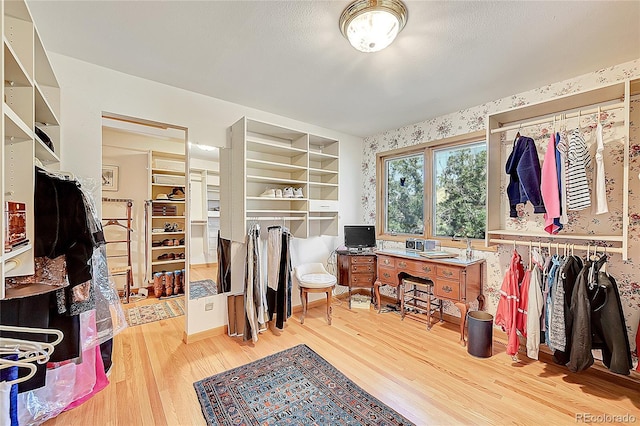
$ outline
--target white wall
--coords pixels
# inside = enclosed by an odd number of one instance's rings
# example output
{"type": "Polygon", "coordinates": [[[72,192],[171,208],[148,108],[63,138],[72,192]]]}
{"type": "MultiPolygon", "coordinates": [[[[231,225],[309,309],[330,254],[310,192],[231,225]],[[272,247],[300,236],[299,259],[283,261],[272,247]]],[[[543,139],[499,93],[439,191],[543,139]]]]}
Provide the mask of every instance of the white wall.
{"type": "MultiPolygon", "coordinates": [[[[340,208],[341,226],[345,223],[358,223],[362,215],[362,194],[360,165],[362,161],[362,138],[356,137],[243,106],[121,73],[51,52],[50,58],[61,86],[62,156],[62,168],[74,172],[77,176],[90,177],[99,182],[101,164],[102,116],[104,112],[122,115],[188,128],[188,141],[222,147],[226,145],[226,129],[244,115],[252,118],[302,130],[340,140],[340,208]]],[[[205,312],[203,304],[187,304],[186,333],[192,334],[226,324],[226,296],[217,295],[214,302],[215,310],[205,312]]],[[[342,241],[342,237],[318,237],[306,240],[294,240],[292,247],[292,265],[305,261],[326,261],[331,251],[342,241]]],[[[242,84],[241,80],[228,84],[242,84]]],[[[94,194],[98,200],[102,194],[94,194]]],[[[296,297],[294,305],[300,304],[296,297]]]]}

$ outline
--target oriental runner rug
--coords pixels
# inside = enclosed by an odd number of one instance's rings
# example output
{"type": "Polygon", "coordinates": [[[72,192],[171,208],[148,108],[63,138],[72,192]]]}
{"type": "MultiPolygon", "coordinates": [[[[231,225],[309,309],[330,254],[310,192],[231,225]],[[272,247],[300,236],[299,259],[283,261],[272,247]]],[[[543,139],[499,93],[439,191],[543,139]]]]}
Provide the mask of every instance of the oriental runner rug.
{"type": "Polygon", "coordinates": [[[410,421],[362,389],[307,346],[302,344],[239,367],[226,371],[194,383],[195,390],[208,425],[379,425],[414,425],[410,421]]]}
{"type": "Polygon", "coordinates": [[[133,307],[126,309],[125,314],[129,326],[134,326],[170,318],[184,315],[185,302],[183,296],[172,299],[169,299],[158,303],[133,307]]]}
{"type": "Polygon", "coordinates": [[[189,283],[189,299],[192,300],[204,297],[212,296],[217,294],[217,285],[213,280],[209,279],[194,281],[189,283]]]}

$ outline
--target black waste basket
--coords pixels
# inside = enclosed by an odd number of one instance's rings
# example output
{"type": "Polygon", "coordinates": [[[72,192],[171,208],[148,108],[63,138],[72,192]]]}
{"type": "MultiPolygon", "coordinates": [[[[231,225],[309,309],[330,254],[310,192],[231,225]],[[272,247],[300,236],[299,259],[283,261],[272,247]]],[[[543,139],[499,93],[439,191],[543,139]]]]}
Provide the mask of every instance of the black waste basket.
{"type": "Polygon", "coordinates": [[[482,358],[489,358],[492,354],[492,343],[493,321],[493,316],[487,312],[481,311],[471,311],[467,313],[468,335],[468,339],[467,343],[468,353],[474,356],[482,358]]]}

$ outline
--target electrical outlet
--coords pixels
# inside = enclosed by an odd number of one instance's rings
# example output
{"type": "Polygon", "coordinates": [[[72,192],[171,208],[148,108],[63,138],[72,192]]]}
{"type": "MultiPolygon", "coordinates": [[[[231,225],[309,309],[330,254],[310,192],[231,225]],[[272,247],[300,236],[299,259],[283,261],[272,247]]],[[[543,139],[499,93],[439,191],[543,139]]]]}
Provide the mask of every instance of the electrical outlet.
{"type": "Polygon", "coordinates": [[[214,304],[213,302],[210,302],[205,304],[205,311],[209,311],[213,310],[214,304]]]}

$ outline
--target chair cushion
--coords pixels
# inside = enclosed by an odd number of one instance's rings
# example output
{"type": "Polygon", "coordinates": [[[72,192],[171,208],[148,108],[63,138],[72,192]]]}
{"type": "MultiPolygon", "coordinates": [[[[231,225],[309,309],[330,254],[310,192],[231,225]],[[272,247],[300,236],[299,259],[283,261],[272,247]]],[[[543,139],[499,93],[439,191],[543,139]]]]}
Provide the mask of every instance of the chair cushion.
{"type": "Polygon", "coordinates": [[[337,281],[335,276],[329,274],[321,273],[312,273],[310,274],[305,274],[299,277],[299,283],[301,287],[312,288],[317,288],[330,287],[336,284],[337,281]]]}

